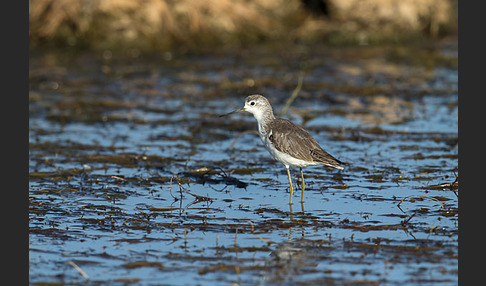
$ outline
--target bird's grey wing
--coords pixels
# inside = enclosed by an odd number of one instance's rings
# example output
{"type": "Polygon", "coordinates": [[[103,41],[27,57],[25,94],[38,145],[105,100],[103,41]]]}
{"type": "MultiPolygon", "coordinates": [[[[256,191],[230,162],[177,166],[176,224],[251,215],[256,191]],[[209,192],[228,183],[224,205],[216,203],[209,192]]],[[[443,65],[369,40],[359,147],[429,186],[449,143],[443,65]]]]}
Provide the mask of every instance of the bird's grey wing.
{"type": "Polygon", "coordinates": [[[317,141],[305,130],[301,127],[285,119],[278,119],[271,125],[272,133],[269,139],[278,151],[287,153],[293,157],[312,162],[316,162],[342,169],[340,165],[342,162],[332,156],[321,148],[317,141]]]}
{"type": "Polygon", "coordinates": [[[277,150],[288,154],[293,157],[308,161],[313,161],[310,150],[314,149],[317,143],[314,138],[302,128],[284,119],[276,119],[271,126],[272,133],[269,137],[269,139],[277,150]]]}

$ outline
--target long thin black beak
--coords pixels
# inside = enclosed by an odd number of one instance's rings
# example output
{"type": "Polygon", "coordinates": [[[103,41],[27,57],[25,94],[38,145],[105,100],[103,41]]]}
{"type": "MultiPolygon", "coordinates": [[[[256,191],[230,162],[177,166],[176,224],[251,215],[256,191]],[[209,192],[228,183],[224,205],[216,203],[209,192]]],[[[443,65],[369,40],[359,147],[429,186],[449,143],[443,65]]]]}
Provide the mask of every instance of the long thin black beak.
{"type": "Polygon", "coordinates": [[[228,114],[219,115],[219,117],[227,116],[237,112],[245,111],[244,107],[239,109],[238,109],[234,111],[227,113],[228,114]]]}

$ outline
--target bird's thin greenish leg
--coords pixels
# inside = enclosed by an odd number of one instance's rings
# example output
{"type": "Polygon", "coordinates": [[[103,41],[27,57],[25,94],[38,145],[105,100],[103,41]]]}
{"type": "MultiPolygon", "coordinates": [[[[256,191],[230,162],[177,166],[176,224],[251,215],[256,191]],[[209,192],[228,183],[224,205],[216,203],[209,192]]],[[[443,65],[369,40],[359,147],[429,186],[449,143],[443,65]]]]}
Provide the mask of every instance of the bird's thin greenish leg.
{"type": "Polygon", "coordinates": [[[286,166],[288,177],[290,189],[290,197],[289,204],[292,204],[293,191],[292,180],[291,182],[291,177],[290,173],[289,168],[290,167],[286,166]]]}
{"type": "Polygon", "coordinates": [[[304,180],[303,172],[302,168],[300,168],[301,176],[301,187],[302,193],[301,198],[301,202],[303,202],[304,198],[305,183],[304,180]]]}

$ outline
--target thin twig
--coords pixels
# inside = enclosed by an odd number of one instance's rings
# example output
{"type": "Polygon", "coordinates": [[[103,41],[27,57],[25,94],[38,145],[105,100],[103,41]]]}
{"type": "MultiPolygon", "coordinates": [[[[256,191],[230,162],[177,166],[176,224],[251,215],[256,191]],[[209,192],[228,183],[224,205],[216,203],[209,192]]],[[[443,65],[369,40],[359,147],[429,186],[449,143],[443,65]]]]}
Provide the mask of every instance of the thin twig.
{"type": "Polygon", "coordinates": [[[184,248],[187,248],[187,229],[184,229],[184,248]]]}
{"type": "Polygon", "coordinates": [[[297,86],[292,93],[292,94],[287,100],[285,105],[282,109],[280,114],[281,116],[285,115],[290,106],[293,102],[299,93],[301,89],[303,81],[304,73],[302,72],[300,72],[297,86]]]}
{"type": "Polygon", "coordinates": [[[176,197],[172,195],[171,191],[172,189],[172,181],[174,177],[174,175],[170,178],[169,191],[170,195],[175,199],[176,199],[176,197]]]}
{"type": "Polygon", "coordinates": [[[113,175],[112,177],[111,175],[111,178],[118,179],[118,180],[127,181],[127,180],[121,177],[113,175]]]}
{"type": "Polygon", "coordinates": [[[257,235],[258,234],[253,233],[253,235],[257,238],[262,240],[269,244],[276,243],[272,241],[257,235]]]}
{"type": "MultiPolygon", "coordinates": [[[[407,219],[402,222],[402,225],[404,225],[408,224],[411,219],[416,215],[416,212],[414,212],[414,213],[407,218],[407,219]]],[[[400,209],[401,211],[401,208],[400,209]]],[[[402,211],[403,213],[403,210],[402,211]]]]}
{"type": "Polygon", "coordinates": [[[86,280],[90,280],[89,276],[81,269],[78,265],[71,261],[68,261],[67,263],[74,267],[86,280]]]}
{"type": "MultiPolygon", "coordinates": [[[[441,209],[444,209],[444,205],[442,201],[441,201],[436,198],[430,196],[418,195],[412,195],[408,196],[404,198],[399,202],[397,206],[401,210],[400,206],[402,202],[409,198],[413,197],[428,198],[436,201],[440,203],[441,205],[441,209]]],[[[403,210],[402,211],[403,213],[403,210]]]]}

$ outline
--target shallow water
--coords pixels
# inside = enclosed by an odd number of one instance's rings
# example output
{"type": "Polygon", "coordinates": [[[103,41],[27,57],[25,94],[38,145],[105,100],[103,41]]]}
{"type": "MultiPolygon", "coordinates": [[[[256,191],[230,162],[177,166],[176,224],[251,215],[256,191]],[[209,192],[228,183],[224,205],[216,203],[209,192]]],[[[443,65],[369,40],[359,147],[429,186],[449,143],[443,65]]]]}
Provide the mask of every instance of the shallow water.
{"type": "Polygon", "coordinates": [[[283,53],[270,49],[240,51],[232,55],[181,56],[171,54],[149,57],[123,57],[110,54],[75,54],[33,53],[30,58],[29,133],[29,279],[31,283],[87,284],[199,285],[255,284],[259,285],[332,284],[396,285],[433,283],[440,285],[457,284],[458,264],[458,136],[457,53],[440,48],[430,51],[390,47],[328,48],[292,47],[283,53]],[[288,180],[284,166],[271,158],[256,134],[256,121],[250,114],[237,114],[221,118],[217,116],[241,107],[247,94],[262,93],[268,97],[278,115],[296,87],[299,76],[303,76],[302,88],[284,117],[304,126],[329,153],[348,164],[345,170],[331,170],[324,167],[304,168],[306,188],[302,205],[297,169],[291,169],[295,186],[293,205],[289,206],[288,180]],[[71,263],[84,270],[85,278],[71,263]],[[434,59],[423,64],[419,59],[434,59]]]}

